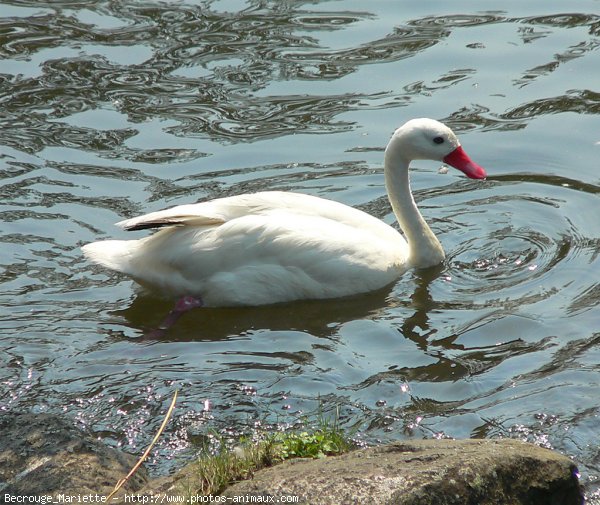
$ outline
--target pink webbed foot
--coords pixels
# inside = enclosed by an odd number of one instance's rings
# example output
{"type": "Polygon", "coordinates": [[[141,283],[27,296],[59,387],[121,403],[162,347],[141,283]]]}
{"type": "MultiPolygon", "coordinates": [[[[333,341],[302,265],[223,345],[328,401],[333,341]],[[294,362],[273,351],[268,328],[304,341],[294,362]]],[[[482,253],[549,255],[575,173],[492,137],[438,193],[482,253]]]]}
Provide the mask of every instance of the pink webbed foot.
{"type": "Polygon", "coordinates": [[[152,331],[146,336],[155,337],[161,336],[176,323],[177,320],[185,313],[193,309],[198,308],[203,306],[203,302],[201,298],[190,296],[184,296],[177,301],[174,308],[170,311],[166,317],[156,329],[152,331]]]}
{"type": "Polygon", "coordinates": [[[203,301],[199,298],[191,296],[184,296],[176,302],[174,309],[170,312],[178,312],[180,315],[186,312],[195,308],[203,307],[203,301]]]}

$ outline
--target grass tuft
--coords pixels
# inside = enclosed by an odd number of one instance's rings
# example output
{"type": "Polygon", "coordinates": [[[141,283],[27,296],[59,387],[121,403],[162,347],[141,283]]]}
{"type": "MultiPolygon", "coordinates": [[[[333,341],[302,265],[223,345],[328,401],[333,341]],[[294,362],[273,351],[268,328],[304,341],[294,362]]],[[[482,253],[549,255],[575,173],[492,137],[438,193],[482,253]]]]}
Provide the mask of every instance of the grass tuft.
{"type": "Polygon", "coordinates": [[[318,428],[314,430],[305,430],[298,432],[280,432],[267,434],[260,440],[242,439],[236,447],[231,449],[221,440],[221,448],[217,454],[206,454],[200,457],[195,464],[193,484],[188,480],[185,492],[189,495],[218,495],[228,486],[238,481],[248,479],[258,470],[292,458],[320,458],[331,455],[337,455],[351,450],[354,446],[347,435],[339,427],[336,422],[332,423],[320,418],[318,428]]]}

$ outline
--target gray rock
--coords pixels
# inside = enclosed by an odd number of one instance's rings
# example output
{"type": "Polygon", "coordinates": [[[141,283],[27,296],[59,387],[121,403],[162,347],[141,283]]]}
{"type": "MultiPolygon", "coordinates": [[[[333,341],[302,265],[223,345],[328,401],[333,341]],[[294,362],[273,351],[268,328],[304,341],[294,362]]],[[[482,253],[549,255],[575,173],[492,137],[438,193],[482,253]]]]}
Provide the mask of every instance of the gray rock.
{"type": "MultiPolygon", "coordinates": [[[[90,494],[107,495],[112,491],[118,481],[126,476],[130,469],[135,465],[137,458],[111,448],[96,440],[93,436],[75,428],[69,420],[50,414],[9,414],[0,417],[0,496],[7,494],[15,496],[64,495],[79,497],[90,494]]],[[[124,487],[129,491],[137,491],[148,480],[145,469],[140,469],[124,487]]]]}
{"type": "MultiPolygon", "coordinates": [[[[249,503],[250,497],[274,497],[298,497],[300,501],[289,502],[311,504],[484,505],[581,505],[582,498],[574,464],[566,457],[530,444],[512,440],[428,440],[411,442],[400,442],[319,460],[292,460],[257,472],[252,480],[236,483],[224,492],[224,497],[242,496],[243,503],[249,503]]],[[[6,493],[13,496],[68,495],[76,499],[89,494],[107,495],[136,462],[136,457],[108,447],[70,424],[68,420],[49,414],[5,414],[0,420],[0,502],[6,493]]],[[[181,484],[193,480],[195,468],[193,464],[174,475],[147,482],[146,472],[142,467],[125,486],[125,492],[143,495],[149,493],[180,494],[181,484]]],[[[121,491],[114,503],[121,503],[125,493],[121,491]]]]}
{"type": "Polygon", "coordinates": [[[393,443],[388,445],[351,452],[340,456],[316,460],[292,460],[257,472],[253,479],[237,483],[226,490],[223,496],[268,497],[297,496],[303,504],[336,504],[456,505],[579,505],[583,503],[575,466],[568,458],[537,446],[514,440],[429,440],[393,443]]]}

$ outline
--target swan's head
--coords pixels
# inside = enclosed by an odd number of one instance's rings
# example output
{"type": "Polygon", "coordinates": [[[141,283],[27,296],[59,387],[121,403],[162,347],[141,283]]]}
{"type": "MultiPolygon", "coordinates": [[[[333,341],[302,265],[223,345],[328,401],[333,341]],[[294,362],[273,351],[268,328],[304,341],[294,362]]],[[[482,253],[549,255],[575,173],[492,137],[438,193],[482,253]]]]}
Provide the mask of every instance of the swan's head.
{"type": "Polygon", "coordinates": [[[442,123],[432,119],[421,118],[410,120],[395,131],[386,149],[386,158],[399,161],[403,160],[405,165],[412,160],[425,159],[440,161],[460,170],[470,178],[481,179],[486,178],[486,173],[483,168],[471,160],[462,148],[458,139],[452,130],[442,123]]]}

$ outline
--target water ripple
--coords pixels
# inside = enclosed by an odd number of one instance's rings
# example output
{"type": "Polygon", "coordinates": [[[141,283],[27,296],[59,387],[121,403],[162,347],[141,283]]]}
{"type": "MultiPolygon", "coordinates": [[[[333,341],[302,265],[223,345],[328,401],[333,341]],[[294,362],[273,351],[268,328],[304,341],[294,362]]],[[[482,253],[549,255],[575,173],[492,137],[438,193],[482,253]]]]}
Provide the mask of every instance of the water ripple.
{"type": "MultiPolygon", "coordinates": [[[[464,237],[459,246],[452,254],[448,276],[456,286],[456,294],[469,303],[490,307],[526,307],[541,300],[554,296],[568,285],[569,280],[560,278],[555,275],[556,270],[581,262],[580,255],[593,261],[592,253],[595,241],[590,241],[569,218],[563,215],[563,205],[572,189],[569,187],[563,191],[553,191],[554,197],[533,197],[526,194],[517,194],[499,191],[496,196],[481,202],[472,201],[471,205],[482,206],[493,205],[499,213],[495,219],[497,223],[492,234],[473,234],[470,238],[464,237]],[[550,225],[543,220],[549,212],[555,214],[555,221],[550,225]]],[[[531,179],[537,183],[556,185],[560,188],[565,188],[563,180],[552,177],[536,176],[531,179]]],[[[592,195],[598,192],[598,187],[590,187],[592,195]]]]}

